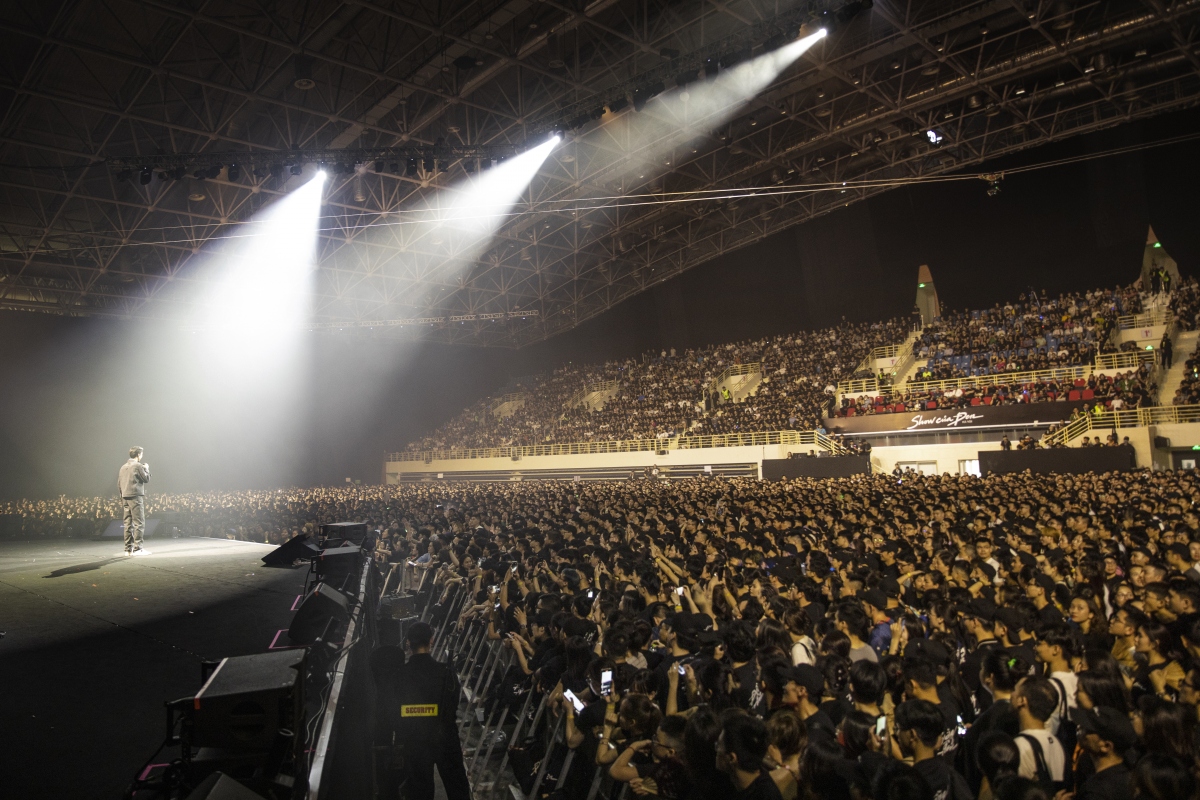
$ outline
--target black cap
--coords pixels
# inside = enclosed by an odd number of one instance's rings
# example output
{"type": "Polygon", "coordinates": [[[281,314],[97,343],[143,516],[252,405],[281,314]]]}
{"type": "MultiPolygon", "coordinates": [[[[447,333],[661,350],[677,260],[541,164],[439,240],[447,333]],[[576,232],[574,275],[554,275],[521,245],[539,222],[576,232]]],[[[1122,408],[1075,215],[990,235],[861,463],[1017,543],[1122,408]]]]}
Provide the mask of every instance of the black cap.
{"type": "Polygon", "coordinates": [[[920,638],[909,641],[905,647],[903,654],[905,658],[914,658],[923,659],[937,666],[947,666],[951,661],[951,655],[948,649],[942,644],[934,640],[920,638]]]}
{"type": "Polygon", "coordinates": [[[1001,623],[1014,635],[1022,630],[1023,620],[1021,613],[1015,609],[1006,607],[1001,607],[994,610],[994,621],[1001,623]]]}
{"type": "Polygon", "coordinates": [[[887,596],[882,590],[877,588],[866,590],[859,595],[863,601],[879,610],[886,610],[887,606],[887,596]]]}
{"type": "Polygon", "coordinates": [[[787,674],[788,680],[806,689],[809,697],[813,702],[817,702],[824,692],[825,679],[823,673],[814,666],[803,664],[792,667],[787,674]]]}
{"type": "Polygon", "coordinates": [[[968,602],[964,610],[964,615],[973,618],[986,622],[992,622],[996,619],[997,610],[996,605],[990,601],[982,598],[975,598],[968,602]]]}
{"type": "Polygon", "coordinates": [[[1138,743],[1138,737],[1128,716],[1112,708],[1098,706],[1091,710],[1077,708],[1072,711],[1071,716],[1076,723],[1081,734],[1095,734],[1101,739],[1112,743],[1116,754],[1121,755],[1138,743]]]}

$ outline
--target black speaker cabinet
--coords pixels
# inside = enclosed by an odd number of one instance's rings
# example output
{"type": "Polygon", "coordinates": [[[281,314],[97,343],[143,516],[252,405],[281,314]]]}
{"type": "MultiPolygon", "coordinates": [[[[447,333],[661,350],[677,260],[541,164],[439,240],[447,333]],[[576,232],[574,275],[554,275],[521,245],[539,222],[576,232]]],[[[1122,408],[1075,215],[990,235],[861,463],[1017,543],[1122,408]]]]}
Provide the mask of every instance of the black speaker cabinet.
{"type": "Polygon", "coordinates": [[[363,550],[359,546],[351,544],[346,544],[339,547],[322,550],[317,557],[315,563],[315,569],[318,576],[322,581],[339,587],[348,586],[348,578],[352,581],[353,577],[358,575],[361,569],[364,558],[363,550]]]}
{"type": "Polygon", "coordinates": [[[322,539],[336,539],[348,543],[353,543],[357,545],[362,545],[368,533],[367,523],[363,522],[337,522],[321,524],[320,531],[322,539]]]}
{"type": "Polygon", "coordinates": [[[330,626],[330,620],[335,625],[341,624],[349,617],[350,601],[348,597],[325,583],[318,583],[302,602],[294,617],[288,632],[289,640],[292,645],[312,645],[330,626]]]}
{"type": "Polygon", "coordinates": [[[191,748],[220,748],[239,751],[269,751],[274,744],[279,730],[301,731],[304,720],[304,700],[303,693],[305,650],[292,649],[223,659],[212,673],[193,699],[187,740],[191,748]]]}
{"type": "Polygon", "coordinates": [[[295,536],[260,559],[268,566],[291,566],[295,560],[308,560],[318,555],[321,551],[312,540],[311,536],[305,532],[295,536]]]}

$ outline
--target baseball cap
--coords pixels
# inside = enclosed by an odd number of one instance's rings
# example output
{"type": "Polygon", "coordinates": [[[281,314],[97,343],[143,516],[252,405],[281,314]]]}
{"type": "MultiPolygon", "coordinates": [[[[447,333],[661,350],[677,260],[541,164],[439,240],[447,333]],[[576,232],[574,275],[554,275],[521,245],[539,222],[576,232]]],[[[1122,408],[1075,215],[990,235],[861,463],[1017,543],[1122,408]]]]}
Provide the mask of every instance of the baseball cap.
{"type": "Polygon", "coordinates": [[[1079,708],[1072,710],[1072,717],[1076,723],[1080,732],[1084,734],[1095,734],[1101,739],[1112,743],[1117,754],[1123,754],[1138,743],[1138,737],[1128,716],[1115,709],[1099,706],[1091,710],[1079,708]]]}
{"type": "Polygon", "coordinates": [[[887,595],[880,589],[876,588],[867,590],[861,593],[860,596],[863,601],[879,610],[886,610],[887,606],[887,595]]]}
{"type": "Polygon", "coordinates": [[[994,603],[982,598],[975,598],[968,602],[964,610],[965,615],[986,622],[991,622],[996,619],[997,609],[994,603]]]}
{"type": "Polygon", "coordinates": [[[1041,587],[1042,587],[1048,596],[1052,596],[1055,586],[1053,579],[1042,573],[1034,575],[1032,581],[1041,587]]]}
{"type": "Polygon", "coordinates": [[[818,669],[811,665],[802,664],[791,668],[787,673],[787,680],[805,688],[808,694],[814,701],[822,696],[824,691],[825,681],[823,673],[818,669]]]}
{"type": "Polygon", "coordinates": [[[941,643],[935,640],[919,638],[909,641],[905,647],[903,655],[906,659],[910,658],[923,659],[937,666],[946,666],[951,662],[951,656],[949,650],[941,643]]]}
{"type": "Polygon", "coordinates": [[[1010,633],[1015,634],[1019,632],[1022,628],[1023,622],[1021,613],[1012,608],[1003,607],[995,609],[993,617],[994,621],[1002,623],[1007,628],[1010,633]]]}

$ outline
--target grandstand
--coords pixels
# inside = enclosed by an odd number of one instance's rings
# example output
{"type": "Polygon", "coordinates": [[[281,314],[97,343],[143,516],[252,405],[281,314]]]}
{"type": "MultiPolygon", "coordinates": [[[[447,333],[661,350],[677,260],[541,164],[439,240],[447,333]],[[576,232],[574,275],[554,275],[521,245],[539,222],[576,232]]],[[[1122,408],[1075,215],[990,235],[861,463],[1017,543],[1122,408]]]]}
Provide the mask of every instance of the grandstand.
{"type": "Polygon", "coordinates": [[[1164,342],[1190,353],[1196,343],[1195,280],[1155,292],[1137,282],[1115,290],[1091,289],[1052,298],[1034,291],[990,308],[946,313],[911,331],[905,320],[889,320],[686,350],[650,352],[619,363],[567,366],[513,394],[487,398],[385,461],[388,481],[491,477],[605,479],[635,475],[649,468],[681,478],[705,470],[761,473],[763,461],[812,455],[837,456],[871,450],[870,469],[889,473],[898,466],[956,474],[977,469],[980,450],[1001,449],[1003,439],[1048,447],[1074,446],[1101,429],[1130,441],[1142,466],[1171,464],[1171,453],[1199,438],[1189,407],[1195,404],[1194,357],[1168,366],[1159,352],[1164,342]]]}

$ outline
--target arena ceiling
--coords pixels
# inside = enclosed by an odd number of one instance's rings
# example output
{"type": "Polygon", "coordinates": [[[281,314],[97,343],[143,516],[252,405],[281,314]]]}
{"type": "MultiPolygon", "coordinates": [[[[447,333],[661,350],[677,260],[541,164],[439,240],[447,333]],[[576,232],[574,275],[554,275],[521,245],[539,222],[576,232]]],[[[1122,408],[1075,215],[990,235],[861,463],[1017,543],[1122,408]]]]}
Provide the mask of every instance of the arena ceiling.
{"type": "Polygon", "coordinates": [[[434,172],[362,163],[330,177],[314,314],[318,326],[485,345],[518,346],[545,339],[689,268],[901,182],[960,170],[1012,152],[1197,104],[1200,97],[1199,0],[1077,2],[1018,0],[877,0],[873,3],[752,0],[483,0],[472,2],[353,0],[8,0],[0,18],[0,307],[74,315],[153,316],[165,286],[188,278],[188,261],[271,199],[295,186],[286,170],[252,166],[275,153],[344,151],[438,145],[448,149],[434,172]],[[672,131],[645,141],[621,140],[615,118],[660,112],[653,104],[599,115],[599,107],[664,73],[718,51],[759,53],[766,39],[821,13],[840,21],[831,34],[715,130],[672,131]],[[515,213],[464,269],[447,270],[438,238],[391,222],[478,163],[469,147],[521,147],[557,127],[568,134],[522,197],[515,213]],[[177,153],[219,164],[240,152],[248,165],[241,170],[158,172],[177,153]],[[154,177],[145,185],[119,165],[155,163],[154,177]]]}

